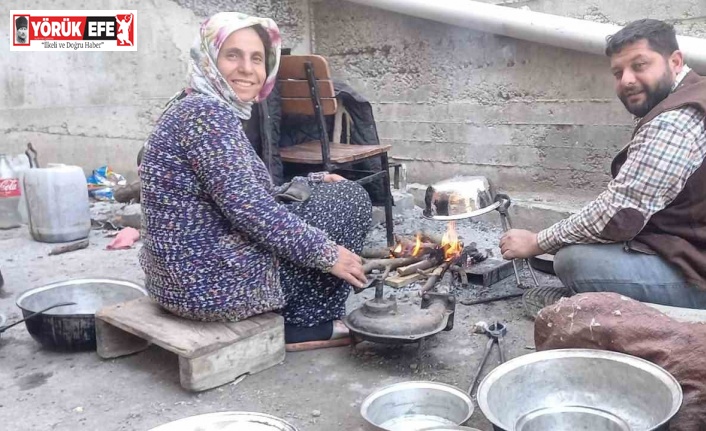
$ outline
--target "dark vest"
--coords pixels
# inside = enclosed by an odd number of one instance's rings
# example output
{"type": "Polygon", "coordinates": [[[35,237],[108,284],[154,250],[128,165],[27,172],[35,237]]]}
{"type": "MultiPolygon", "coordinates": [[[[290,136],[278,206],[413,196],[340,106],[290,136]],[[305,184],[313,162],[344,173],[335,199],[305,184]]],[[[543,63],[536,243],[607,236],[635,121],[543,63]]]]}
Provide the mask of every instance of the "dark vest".
{"type": "MultiPolygon", "coordinates": [[[[680,193],[667,207],[653,215],[645,226],[629,243],[630,247],[640,251],[655,252],[682,270],[687,281],[706,290],[706,164],[702,164],[691,176],[680,193]]],[[[662,113],[689,105],[694,106],[706,114],[706,79],[691,71],[682,81],[678,88],[640,120],[633,133],[633,138],[641,127],[662,113]]],[[[613,237],[621,231],[631,238],[636,225],[642,226],[641,215],[634,210],[621,210],[609,223],[604,232],[613,237]]],[[[612,162],[611,171],[614,179],[626,159],[629,146],[623,149],[612,162]]],[[[621,240],[630,238],[614,238],[621,240]]]]}

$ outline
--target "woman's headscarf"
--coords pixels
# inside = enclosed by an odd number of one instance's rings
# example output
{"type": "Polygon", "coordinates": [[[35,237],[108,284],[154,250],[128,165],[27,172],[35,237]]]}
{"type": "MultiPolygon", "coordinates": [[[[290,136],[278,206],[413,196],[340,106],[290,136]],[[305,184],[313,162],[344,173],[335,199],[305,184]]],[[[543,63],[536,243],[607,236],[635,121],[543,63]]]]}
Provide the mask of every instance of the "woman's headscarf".
{"type": "Polygon", "coordinates": [[[255,102],[264,100],[274,87],[279,66],[280,58],[281,39],[278,27],[272,19],[255,17],[235,12],[224,12],[213,15],[201,25],[200,33],[191,50],[191,64],[189,88],[193,91],[210,95],[225,101],[231,106],[239,118],[246,120],[250,118],[253,101],[247,102],[240,100],[228,83],[217,69],[217,62],[219,50],[226,39],[235,31],[256,25],[260,26],[268,33],[270,40],[270,46],[266,50],[269,54],[266,60],[267,77],[263,86],[257,97],[255,102]]]}

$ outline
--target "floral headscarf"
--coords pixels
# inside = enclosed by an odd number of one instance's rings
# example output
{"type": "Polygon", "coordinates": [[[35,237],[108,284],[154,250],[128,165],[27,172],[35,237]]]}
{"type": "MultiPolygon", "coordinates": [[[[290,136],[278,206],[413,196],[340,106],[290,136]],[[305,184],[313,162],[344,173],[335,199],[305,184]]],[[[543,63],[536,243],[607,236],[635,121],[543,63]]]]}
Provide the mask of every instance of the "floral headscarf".
{"type": "Polygon", "coordinates": [[[272,19],[255,17],[235,12],[222,12],[212,16],[201,25],[200,34],[191,49],[191,68],[189,78],[189,90],[210,95],[225,101],[231,106],[239,118],[246,120],[250,118],[253,101],[247,102],[241,101],[217,68],[217,61],[219,50],[226,39],[235,31],[256,25],[261,26],[269,35],[271,43],[266,61],[268,73],[264,84],[255,101],[264,100],[274,87],[280,61],[281,38],[278,27],[272,19]]]}

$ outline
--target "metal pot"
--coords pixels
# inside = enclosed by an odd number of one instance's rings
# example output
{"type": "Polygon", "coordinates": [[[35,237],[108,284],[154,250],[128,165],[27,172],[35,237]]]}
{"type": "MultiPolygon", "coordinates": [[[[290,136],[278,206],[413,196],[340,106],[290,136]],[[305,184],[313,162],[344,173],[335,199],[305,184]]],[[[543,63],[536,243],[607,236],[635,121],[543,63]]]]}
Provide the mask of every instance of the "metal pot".
{"type": "Polygon", "coordinates": [[[501,365],[488,374],[479,386],[477,397],[479,407],[496,431],[574,429],[625,430],[625,422],[630,430],[655,431],[665,431],[669,429],[669,422],[680,409],[682,402],[682,390],[675,378],[662,368],[645,360],[617,352],[583,349],[567,349],[533,353],[516,358],[501,365]]]}
{"type": "Polygon", "coordinates": [[[472,401],[468,394],[453,386],[435,382],[416,381],[398,383],[383,388],[369,395],[363,402],[361,406],[361,415],[370,424],[372,429],[378,431],[411,431],[420,430],[432,427],[461,425],[470,419],[474,409],[472,401]]]}
{"type": "Polygon", "coordinates": [[[28,331],[33,338],[48,349],[66,351],[95,350],[96,346],[95,323],[95,313],[103,307],[139,298],[147,295],[146,290],[137,284],[127,281],[108,279],[75,279],[42,286],[23,293],[16,301],[25,318],[38,311],[58,303],[71,302],[76,304],[60,307],[24,321],[28,331]]]}
{"type": "Polygon", "coordinates": [[[428,187],[425,196],[425,207],[423,214],[426,218],[443,221],[457,220],[480,216],[496,209],[500,206],[501,202],[495,200],[486,177],[480,176],[454,178],[437,183],[428,187]]]}
{"type": "Polygon", "coordinates": [[[178,420],[153,428],[148,431],[297,431],[296,428],[287,422],[274,416],[261,413],[251,412],[220,412],[193,416],[178,420]]]}

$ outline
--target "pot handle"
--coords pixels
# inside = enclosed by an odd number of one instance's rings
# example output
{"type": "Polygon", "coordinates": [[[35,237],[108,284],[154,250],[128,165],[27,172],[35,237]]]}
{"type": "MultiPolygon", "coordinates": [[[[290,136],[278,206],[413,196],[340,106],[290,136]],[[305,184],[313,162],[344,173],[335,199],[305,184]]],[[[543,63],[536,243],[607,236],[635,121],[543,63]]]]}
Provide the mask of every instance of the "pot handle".
{"type": "Polygon", "coordinates": [[[31,314],[28,316],[16,322],[6,326],[0,328],[0,333],[1,333],[12,327],[13,327],[25,321],[35,317],[51,309],[58,307],[64,306],[75,305],[75,302],[65,302],[61,303],[58,303],[50,306],[44,309],[31,314]]]}

